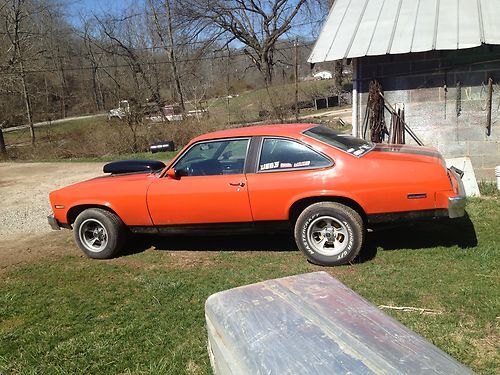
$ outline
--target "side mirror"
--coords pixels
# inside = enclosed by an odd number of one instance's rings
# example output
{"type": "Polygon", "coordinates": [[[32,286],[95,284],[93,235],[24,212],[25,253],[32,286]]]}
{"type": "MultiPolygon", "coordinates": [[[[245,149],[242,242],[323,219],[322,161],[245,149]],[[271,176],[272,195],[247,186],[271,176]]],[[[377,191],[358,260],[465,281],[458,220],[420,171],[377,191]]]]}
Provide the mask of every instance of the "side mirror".
{"type": "Polygon", "coordinates": [[[180,175],[178,175],[178,174],[174,168],[168,169],[166,175],[170,178],[178,180],[179,178],[180,180],[180,175]]]}
{"type": "Polygon", "coordinates": [[[182,169],[178,170],[174,168],[168,169],[166,175],[170,178],[178,180],[182,177],[184,176],[188,176],[189,174],[187,170],[182,169]]]}

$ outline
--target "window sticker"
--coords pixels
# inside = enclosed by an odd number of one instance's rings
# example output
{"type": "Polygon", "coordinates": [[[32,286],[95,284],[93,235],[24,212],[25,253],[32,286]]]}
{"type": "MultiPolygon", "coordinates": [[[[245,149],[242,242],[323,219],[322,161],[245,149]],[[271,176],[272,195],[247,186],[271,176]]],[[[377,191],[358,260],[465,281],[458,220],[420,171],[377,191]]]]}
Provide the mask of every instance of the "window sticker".
{"type": "Polygon", "coordinates": [[[357,156],[358,156],[364,153],[364,150],[363,149],[359,149],[353,152],[353,154],[357,156]]]}
{"type": "Polygon", "coordinates": [[[293,164],[291,163],[280,163],[280,168],[292,168],[293,166],[293,164]]]}
{"type": "Polygon", "coordinates": [[[272,162],[263,164],[260,165],[260,170],[268,170],[278,168],[280,163],[279,161],[274,161],[276,162],[272,162]]]}
{"type": "Polygon", "coordinates": [[[299,167],[305,167],[310,165],[312,163],[309,161],[300,161],[302,162],[297,162],[293,164],[293,166],[294,168],[299,167]]]}

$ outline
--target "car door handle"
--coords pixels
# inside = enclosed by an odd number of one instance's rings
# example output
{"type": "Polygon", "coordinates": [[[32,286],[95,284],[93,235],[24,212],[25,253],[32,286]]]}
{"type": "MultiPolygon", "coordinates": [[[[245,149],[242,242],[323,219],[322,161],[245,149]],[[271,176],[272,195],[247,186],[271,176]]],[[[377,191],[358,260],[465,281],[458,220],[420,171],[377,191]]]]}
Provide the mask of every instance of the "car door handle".
{"type": "Polygon", "coordinates": [[[229,183],[230,186],[235,186],[244,187],[245,185],[245,183],[243,182],[236,182],[232,183],[229,183]]]}

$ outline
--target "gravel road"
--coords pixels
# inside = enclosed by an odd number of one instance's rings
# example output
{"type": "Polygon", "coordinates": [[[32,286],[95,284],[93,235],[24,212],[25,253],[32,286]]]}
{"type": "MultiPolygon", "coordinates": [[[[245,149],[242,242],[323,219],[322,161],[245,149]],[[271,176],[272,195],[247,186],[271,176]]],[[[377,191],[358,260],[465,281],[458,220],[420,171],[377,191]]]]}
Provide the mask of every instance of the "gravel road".
{"type": "Polygon", "coordinates": [[[25,238],[30,235],[45,233],[51,231],[46,218],[51,212],[48,196],[50,191],[76,182],[102,175],[102,163],[0,163],[0,246],[3,241],[18,238],[25,238]]]}

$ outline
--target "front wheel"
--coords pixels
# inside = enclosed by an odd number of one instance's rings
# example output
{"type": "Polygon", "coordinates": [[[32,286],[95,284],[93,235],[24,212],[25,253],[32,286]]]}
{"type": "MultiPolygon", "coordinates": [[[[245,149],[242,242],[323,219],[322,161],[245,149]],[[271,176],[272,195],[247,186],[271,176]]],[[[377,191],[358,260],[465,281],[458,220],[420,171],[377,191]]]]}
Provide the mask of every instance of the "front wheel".
{"type": "Polygon", "coordinates": [[[85,210],[79,214],[74,223],[74,234],[76,243],[85,254],[91,258],[100,259],[109,259],[115,257],[123,247],[126,235],[126,230],[122,221],[114,214],[105,210],[97,208],[91,208],[85,210]]]}
{"type": "Polygon", "coordinates": [[[358,254],[363,244],[365,233],[363,222],[359,214],[354,210],[342,204],[331,202],[319,202],[307,207],[299,216],[295,225],[295,239],[298,247],[307,257],[313,263],[327,266],[345,264],[353,261],[358,254]]]}

